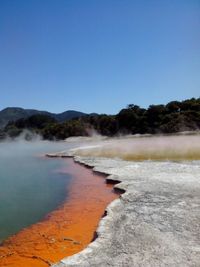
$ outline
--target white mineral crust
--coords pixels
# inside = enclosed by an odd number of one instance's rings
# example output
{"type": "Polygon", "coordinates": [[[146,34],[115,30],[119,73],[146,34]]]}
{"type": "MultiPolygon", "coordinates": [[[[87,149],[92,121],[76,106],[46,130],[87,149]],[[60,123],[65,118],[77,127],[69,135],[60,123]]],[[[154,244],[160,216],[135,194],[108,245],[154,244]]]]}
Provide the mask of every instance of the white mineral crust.
{"type": "Polygon", "coordinates": [[[84,157],[75,157],[76,161],[80,162],[92,167],[96,171],[108,174],[108,179],[116,180],[121,182],[114,187],[125,191],[118,199],[113,201],[107,208],[107,215],[101,219],[97,231],[98,237],[81,252],[70,257],[65,258],[53,267],[105,267],[109,266],[118,267],[160,267],[164,266],[175,267],[200,267],[200,162],[198,161],[188,163],[156,162],[149,161],[143,162],[131,162],[115,159],[84,157]]]}

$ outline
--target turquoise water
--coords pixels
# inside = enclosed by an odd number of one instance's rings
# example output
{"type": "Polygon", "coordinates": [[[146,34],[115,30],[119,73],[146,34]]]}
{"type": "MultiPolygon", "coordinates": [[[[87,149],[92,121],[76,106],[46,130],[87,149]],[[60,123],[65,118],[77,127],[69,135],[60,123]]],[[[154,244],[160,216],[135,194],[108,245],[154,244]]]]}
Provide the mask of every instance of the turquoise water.
{"type": "Polygon", "coordinates": [[[58,159],[49,159],[41,157],[43,153],[61,151],[70,146],[62,142],[55,142],[37,141],[33,142],[20,141],[16,142],[0,143],[0,241],[17,232],[23,228],[28,226],[44,218],[45,215],[60,205],[67,198],[67,187],[73,178],[68,174],[63,174],[59,171],[67,164],[66,160],[58,159]]]}

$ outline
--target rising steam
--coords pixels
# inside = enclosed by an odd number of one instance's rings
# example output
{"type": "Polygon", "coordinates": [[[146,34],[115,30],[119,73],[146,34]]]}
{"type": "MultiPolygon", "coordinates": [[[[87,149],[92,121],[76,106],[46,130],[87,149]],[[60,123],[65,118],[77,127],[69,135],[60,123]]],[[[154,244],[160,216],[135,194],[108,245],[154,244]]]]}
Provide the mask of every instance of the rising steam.
{"type": "Polygon", "coordinates": [[[109,139],[96,143],[97,145],[85,148],[86,149],[78,149],[75,153],[82,156],[93,156],[114,158],[116,157],[128,160],[140,161],[143,160],[171,160],[175,161],[186,160],[200,160],[200,135],[181,135],[177,136],[155,136],[133,137],[133,136],[118,138],[109,139]]]}

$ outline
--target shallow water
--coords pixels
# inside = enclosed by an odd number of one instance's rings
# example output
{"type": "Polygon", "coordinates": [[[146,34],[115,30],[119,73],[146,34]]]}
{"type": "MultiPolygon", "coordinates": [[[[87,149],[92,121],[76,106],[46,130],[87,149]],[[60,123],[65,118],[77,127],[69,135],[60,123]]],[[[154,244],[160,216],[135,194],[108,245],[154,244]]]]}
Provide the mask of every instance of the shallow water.
{"type": "Polygon", "coordinates": [[[8,142],[0,143],[0,241],[17,232],[23,228],[28,226],[42,219],[48,213],[53,210],[65,200],[68,194],[68,190],[67,190],[72,178],[70,174],[63,174],[59,171],[65,166],[66,168],[66,162],[59,159],[47,159],[42,156],[46,153],[59,151],[74,146],[61,142],[55,142],[37,141],[33,142],[19,141],[17,142],[8,142]]]}

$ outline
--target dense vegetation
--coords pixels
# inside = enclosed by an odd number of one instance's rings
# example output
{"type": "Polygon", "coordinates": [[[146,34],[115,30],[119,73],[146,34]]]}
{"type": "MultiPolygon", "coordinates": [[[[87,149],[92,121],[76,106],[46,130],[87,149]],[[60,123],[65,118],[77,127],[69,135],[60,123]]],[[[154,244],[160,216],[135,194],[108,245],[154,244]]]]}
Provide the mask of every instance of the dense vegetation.
{"type": "Polygon", "coordinates": [[[12,122],[8,123],[4,130],[0,132],[0,136],[5,137],[5,135],[12,137],[19,135],[25,128],[42,135],[44,139],[64,139],[71,136],[86,136],[91,135],[94,131],[102,135],[111,136],[122,134],[143,134],[147,133],[151,134],[160,133],[173,133],[183,131],[200,130],[200,98],[197,99],[193,98],[182,102],[176,101],[172,101],[165,105],[151,105],[146,109],[140,107],[132,104],[123,109],[116,115],[105,115],[107,114],[100,115],[94,114],[72,119],[64,122],[60,122],[48,115],[42,114],[38,114],[12,122]]]}

